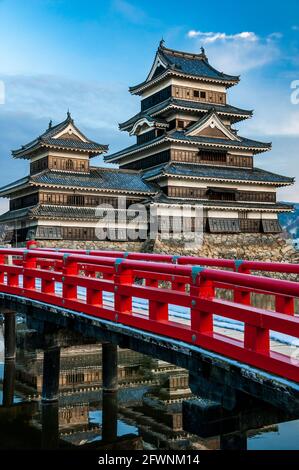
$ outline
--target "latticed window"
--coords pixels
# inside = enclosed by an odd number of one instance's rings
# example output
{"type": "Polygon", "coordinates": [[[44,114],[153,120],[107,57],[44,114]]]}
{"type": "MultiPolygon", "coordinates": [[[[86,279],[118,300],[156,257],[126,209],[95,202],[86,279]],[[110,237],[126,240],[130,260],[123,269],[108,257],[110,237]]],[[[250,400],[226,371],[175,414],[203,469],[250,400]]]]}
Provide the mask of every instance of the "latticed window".
{"type": "Polygon", "coordinates": [[[282,230],[278,220],[276,219],[263,219],[262,222],[262,227],[264,232],[267,233],[274,233],[281,232],[281,230],[282,230]]]}
{"type": "Polygon", "coordinates": [[[201,151],[200,150],[199,155],[201,161],[210,162],[221,162],[225,163],[227,159],[227,153],[225,152],[221,152],[205,151],[201,151]]]}
{"type": "Polygon", "coordinates": [[[210,232],[218,233],[225,232],[240,232],[240,222],[238,219],[226,218],[220,219],[213,218],[209,218],[208,220],[209,228],[210,232]]]}
{"type": "Polygon", "coordinates": [[[68,196],[68,198],[67,203],[71,205],[82,206],[84,206],[84,196],[80,195],[70,195],[72,196],[68,196]]]}
{"type": "Polygon", "coordinates": [[[73,160],[69,159],[66,161],[66,170],[73,170],[74,166],[74,164],[73,160]]]}
{"type": "Polygon", "coordinates": [[[261,223],[260,219],[240,219],[240,228],[242,232],[255,233],[262,231],[260,229],[261,223]]]}
{"type": "Polygon", "coordinates": [[[39,239],[60,239],[62,238],[62,234],[61,227],[56,227],[42,226],[38,226],[36,232],[36,238],[39,239]]]}
{"type": "Polygon", "coordinates": [[[207,193],[209,197],[210,200],[217,200],[232,201],[236,200],[236,192],[234,189],[218,188],[208,188],[207,193]]]}

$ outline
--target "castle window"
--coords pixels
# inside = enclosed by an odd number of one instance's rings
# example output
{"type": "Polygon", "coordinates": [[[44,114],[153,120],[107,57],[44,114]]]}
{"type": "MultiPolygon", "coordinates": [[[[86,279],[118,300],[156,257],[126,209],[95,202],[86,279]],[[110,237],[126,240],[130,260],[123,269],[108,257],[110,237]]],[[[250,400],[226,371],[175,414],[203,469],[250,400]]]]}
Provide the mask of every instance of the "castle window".
{"type": "Polygon", "coordinates": [[[205,99],[206,97],[206,92],[202,91],[200,93],[200,98],[205,99]]]}
{"type": "Polygon", "coordinates": [[[236,232],[240,232],[240,221],[237,219],[225,218],[221,219],[209,218],[208,220],[210,232],[215,233],[227,232],[229,233],[236,232]]]}
{"type": "Polygon", "coordinates": [[[263,219],[262,222],[262,228],[264,233],[274,233],[281,232],[281,230],[282,230],[278,220],[276,219],[263,219]]]}
{"type": "Polygon", "coordinates": [[[180,128],[184,128],[184,121],[182,120],[178,120],[177,123],[178,127],[180,128]]]}
{"type": "Polygon", "coordinates": [[[72,160],[70,159],[69,158],[66,162],[66,169],[68,170],[72,170],[74,166],[74,164],[72,160]]]}
{"type": "Polygon", "coordinates": [[[78,195],[71,195],[73,196],[68,196],[67,202],[69,205],[84,206],[84,196],[78,195]]]}
{"type": "Polygon", "coordinates": [[[198,90],[194,90],[193,92],[193,96],[195,97],[199,97],[199,91],[198,90]]]}

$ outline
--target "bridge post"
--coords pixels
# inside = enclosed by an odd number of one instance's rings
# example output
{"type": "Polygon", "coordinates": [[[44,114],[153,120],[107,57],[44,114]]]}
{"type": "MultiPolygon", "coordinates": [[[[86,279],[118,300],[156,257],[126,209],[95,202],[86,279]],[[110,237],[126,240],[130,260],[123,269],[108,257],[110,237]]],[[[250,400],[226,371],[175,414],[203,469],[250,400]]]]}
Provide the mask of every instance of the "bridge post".
{"type": "Polygon", "coordinates": [[[3,385],[3,399],[2,403],[4,407],[8,407],[12,406],[14,401],[15,379],[15,362],[14,358],[9,360],[5,360],[4,366],[3,385]]]}
{"type": "Polygon", "coordinates": [[[102,343],[102,382],[103,390],[107,392],[112,392],[118,389],[118,364],[117,345],[110,343],[102,343]]]}
{"type": "Polygon", "coordinates": [[[56,346],[52,346],[44,351],[43,372],[42,397],[41,403],[42,419],[42,448],[47,449],[53,449],[58,447],[59,437],[59,412],[58,399],[59,385],[60,363],[60,347],[56,346]]]}
{"type": "Polygon", "coordinates": [[[54,401],[58,401],[59,380],[60,366],[60,347],[56,346],[48,348],[44,351],[43,372],[42,397],[42,402],[54,401]]]}
{"type": "Polygon", "coordinates": [[[117,439],[117,429],[118,395],[118,363],[117,346],[111,343],[102,343],[102,385],[103,389],[102,400],[102,440],[105,442],[111,442],[117,439]]]}
{"type": "Polygon", "coordinates": [[[41,444],[42,449],[57,449],[59,446],[59,406],[58,401],[53,401],[51,402],[42,402],[41,407],[41,419],[42,423],[41,444]]]}
{"type": "Polygon", "coordinates": [[[4,338],[5,356],[5,360],[15,360],[16,352],[16,312],[7,309],[3,311],[4,315],[4,338]]]}
{"type": "Polygon", "coordinates": [[[14,397],[15,375],[15,368],[16,346],[16,312],[8,309],[3,309],[4,319],[4,365],[3,388],[3,406],[8,407],[13,405],[14,397]]]}

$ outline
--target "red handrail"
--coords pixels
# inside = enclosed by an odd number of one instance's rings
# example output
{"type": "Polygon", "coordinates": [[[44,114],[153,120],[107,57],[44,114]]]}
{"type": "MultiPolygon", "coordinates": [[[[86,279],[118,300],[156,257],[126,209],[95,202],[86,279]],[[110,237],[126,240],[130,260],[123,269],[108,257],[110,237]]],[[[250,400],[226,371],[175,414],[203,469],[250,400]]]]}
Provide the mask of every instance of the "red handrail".
{"type": "Polygon", "coordinates": [[[164,254],[150,253],[115,251],[71,249],[59,248],[61,249],[47,248],[37,248],[37,250],[46,251],[54,251],[62,253],[82,254],[86,254],[99,257],[123,258],[137,260],[161,262],[180,264],[198,265],[229,269],[239,272],[244,272],[248,273],[252,271],[271,272],[276,272],[288,274],[299,274],[299,264],[292,263],[255,261],[236,259],[220,259],[191,256],[176,256],[164,254]]]}
{"type": "MultiPolygon", "coordinates": [[[[299,367],[292,357],[272,351],[268,333],[272,331],[299,338],[299,319],[294,315],[294,300],[299,298],[299,283],[244,273],[213,269],[195,264],[195,260],[188,257],[176,258],[176,263],[170,263],[158,257],[144,260],[134,259],[130,256],[114,257],[105,251],[98,255],[69,250],[70,252],[36,249],[28,250],[5,248],[0,250],[0,291],[9,294],[16,295],[62,307],[93,316],[120,323],[124,325],[192,344],[294,381],[299,382],[299,367]],[[215,331],[213,318],[215,314],[244,323],[244,339],[235,339],[215,331]],[[275,311],[252,307],[250,296],[252,292],[266,293],[274,296],[276,300],[275,311]],[[190,310],[190,321],[171,316],[170,304],[190,310]],[[235,292],[234,300],[230,301],[217,299],[215,289],[220,286],[235,292]],[[135,311],[133,298],[145,299],[149,305],[146,311],[135,311]],[[102,292],[110,292],[110,304],[106,303],[102,292]],[[59,282],[62,289],[56,289],[59,282]],[[86,297],[81,296],[86,289],[86,297]],[[139,281],[145,278],[145,284],[139,281]]],[[[269,263],[259,263],[259,267],[271,271],[269,263]]],[[[244,262],[246,269],[250,266],[256,267],[255,262],[244,262]]],[[[275,262],[272,270],[278,269],[275,262]]]]}

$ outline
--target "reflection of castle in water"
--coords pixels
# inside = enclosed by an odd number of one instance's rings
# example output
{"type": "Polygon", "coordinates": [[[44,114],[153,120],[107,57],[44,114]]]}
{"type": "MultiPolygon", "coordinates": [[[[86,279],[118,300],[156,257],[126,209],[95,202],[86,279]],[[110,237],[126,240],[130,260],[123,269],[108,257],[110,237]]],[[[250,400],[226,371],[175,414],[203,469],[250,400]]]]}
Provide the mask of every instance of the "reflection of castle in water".
{"type": "MultiPolygon", "coordinates": [[[[100,388],[102,384],[102,348],[100,344],[89,344],[63,348],[61,351],[60,372],[59,387],[61,393],[67,392],[100,388]]],[[[182,370],[175,366],[157,359],[153,359],[133,351],[118,348],[118,379],[120,387],[128,385],[133,387],[139,385],[146,384],[155,385],[159,383],[161,375],[182,370]]],[[[32,352],[28,353],[21,351],[17,366],[17,380],[25,386],[35,395],[39,396],[42,388],[43,360],[43,351],[32,352]]]]}
{"type": "MultiPolygon", "coordinates": [[[[259,418],[260,408],[253,408],[253,416],[244,414],[240,408],[228,414],[214,408],[203,408],[203,414],[196,413],[196,431],[189,427],[190,414],[186,413],[186,408],[204,400],[193,396],[189,387],[189,376],[187,371],[157,359],[146,356],[127,349],[114,348],[119,382],[118,389],[109,392],[105,383],[105,369],[102,375],[102,351],[107,350],[99,344],[86,344],[74,345],[62,348],[59,375],[59,401],[49,406],[40,400],[42,393],[44,353],[27,345],[26,336],[30,336],[34,330],[27,330],[26,324],[19,324],[16,372],[15,394],[23,401],[18,408],[25,408],[26,423],[30,423],[30,428],[24,428],[25,436],[33,432],[42,431],[41,445],[47,447],[49,440],[55,441],[51,448],[70,446],[80,446],[106,449],[186,449],[221,449],[246,447],[247,437],[257,433],[250,431],[256,427],[266,432],[267,428],[273,430],[272,423],[282,422],[283,419],[278,420],[276,413],[268,417],[266,409],[259,418]],[[184,428],[190,429],[188,433],[184,428]]],[[[4,420],[5,426],[0,431],[6,439],[7,424],[4,420]]],[[[8,409],[3,397],[2,412],[7,413],[8,409]]],[[[39,448],[39,442],[31,441],[31,447],[39,448]]],[[[11,401],[13,416],[15,403],[11,401]]],[[[108,364],[104,358],[104,370],[108,364]]],[[[63,344],[74,344],[68,340],[63,344]]]]}
{"type": "MultiPolygon", "coordinates": [[[[182,422],[182,401],[192,396],[188,383],[188,375],[186,371],[163,361],[145,356],[131,350],[118,348],[119,413],[119,418],[124,420],[128,425],[137,427],[141,436],[154,447],[172,448],[178,448],[192,445],[187,433],[183,431],[182,422]]],[[[96,411],[102,408],[101,397],[102,375],[102,346],[98,344],[85,344],[61,349],[61,359],[59,385],[60,393],[59,422],[60,434],[74,443],[85,442],[82,433],[87,435],[101,433],[101,423],[93,422],[92,418],[96,411]],[[80,437],[77,442],[75,434],[80,437]]],[[[20,387],[28,395],[35,398],[40,398],[42,387],[43,363],[43,351],[19,351],[16,372],[16,378],[20,387]]],[[[198,437],[193,438],[198,441],[198,437]]]]}

